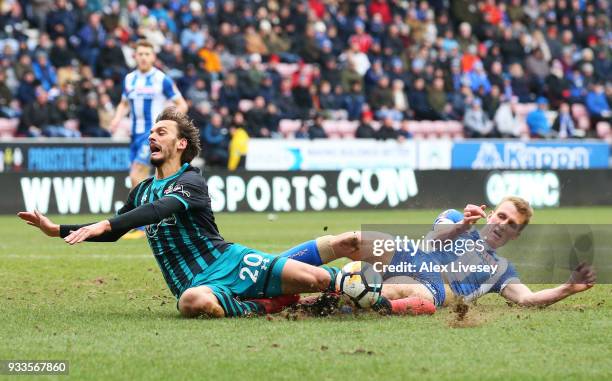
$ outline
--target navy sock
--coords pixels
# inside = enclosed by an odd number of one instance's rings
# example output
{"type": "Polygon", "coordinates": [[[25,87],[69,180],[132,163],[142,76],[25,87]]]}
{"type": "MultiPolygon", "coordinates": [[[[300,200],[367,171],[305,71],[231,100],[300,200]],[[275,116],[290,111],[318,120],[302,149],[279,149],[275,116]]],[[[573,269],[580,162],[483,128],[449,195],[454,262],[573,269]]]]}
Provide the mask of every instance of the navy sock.
{"type": "Polygon", "coordinates": [[[321,268],[325,269],[330,275],[330,283],[327,290],[325,291],[331,292],[335,292],[336,290],[336,280],[337,276],[340,271],[340,269],[335,267],[327,266],[321,266],[321,268]]]}
{"type": "Polygon", "coordinates": [[[317,247],[316,240],[312,240],[303,243],[288,250],[280,255],[282,257],[286,257],[292,259],[315,266],[319,266],[323,264],[317,247]]]}
{"type": "Polygon", "coordinates": [[[263,306],[253,301],[241,301],[229,295],[224,292],[214,292],[214,294],[220,302],[221,306],[225,313],[225,317],[239,317],[255,315],[260,315],[264,313],[263,306]]]}

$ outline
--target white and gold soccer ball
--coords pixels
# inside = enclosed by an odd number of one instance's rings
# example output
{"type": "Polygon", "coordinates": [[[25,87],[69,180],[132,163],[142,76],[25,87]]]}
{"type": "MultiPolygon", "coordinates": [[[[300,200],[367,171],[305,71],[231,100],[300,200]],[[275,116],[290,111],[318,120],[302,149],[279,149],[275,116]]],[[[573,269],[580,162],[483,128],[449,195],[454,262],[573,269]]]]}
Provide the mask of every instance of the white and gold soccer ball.
{"type": "Polygon", "coordinates": [[[381,294],[383,280],[381,274],[375,271],[372,265],[366,262],[360,261],[355,261],[347,264],[342,268],[336,279],[336,288],[351,299],[357,307],[368,308],[377,302],[381,294]]]}

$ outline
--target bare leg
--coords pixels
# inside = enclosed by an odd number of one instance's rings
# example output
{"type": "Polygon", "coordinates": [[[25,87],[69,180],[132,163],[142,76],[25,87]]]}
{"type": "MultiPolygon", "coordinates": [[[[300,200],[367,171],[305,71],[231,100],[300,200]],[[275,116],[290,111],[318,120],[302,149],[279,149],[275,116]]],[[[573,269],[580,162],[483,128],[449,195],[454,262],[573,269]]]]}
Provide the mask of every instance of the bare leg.
{"type": "Polygon", "coordinates": [[[317,242],[322,262],[327,263],[340,258],[348,258],[354,261],[365,261],[370,263],[381,262],[384,264],[389,264],[395,252],[393,251],[385,251],[379,256],[374,255],[374,240],[389,240],[393,238],[386,233],[353,231],[354,232],[347,232],[334,236],[330,236],[320,237],[317,242]]]}
{"type": "Polygon", "coordinates": [[[417,297],[434,303],[434,299],[432,293],[423,285],[416,281],[412,278],[407,276],[398,276],[396,277],[392,277],[385,281],[382,288],[382,296],[383,296],[390,300],[394,300],[412,297],[417,297]]]}
{"type": "Polygon", "coordinates": [[[310,292],[318,292],[328,290],[332,281],[330,273],[325,268],[312,266],[301,262],[290,259],[288,259],[283,268],[281,276],[282,282],[282,290],[283,294],[296,294],[310,292]]]}

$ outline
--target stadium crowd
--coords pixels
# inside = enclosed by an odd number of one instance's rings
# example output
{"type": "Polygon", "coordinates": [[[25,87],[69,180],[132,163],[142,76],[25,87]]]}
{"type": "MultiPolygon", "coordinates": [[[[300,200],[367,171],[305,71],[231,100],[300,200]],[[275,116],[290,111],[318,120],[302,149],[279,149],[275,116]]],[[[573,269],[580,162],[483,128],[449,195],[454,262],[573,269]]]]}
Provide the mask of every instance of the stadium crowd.
{"type": "Polygon", "coordinates": [[[519,125],[526,122],[529,136],[542,138],[596,136],[596,124],[611,121],[612,87],[612,30],[610,26],[612,8],[608,0],[493,0],[477,1],[455,0],[412,1],[406,0],[367,0],[363,1],[315,0],[301,1],[279,0],[137,1],[73,0],[3,1],[0,7],[0,118],[19,120],[16,136],[104,137],[112,134],[107,127],[121,98],[122,77],[134,68],[133,49],[137,39],[146,38],[157,50],[157,66],[170,75],[190,105],[190,117],[195,120],[208,151],[225,161],[231,135],[238,131],[252,137],[281,137],[280,120],[304,120],[294,135],[303,138],[326,138],[325,119],[359,121],[354,135],[359,138],[402,139],[411,137],[410,121],[461,121],[466,137],[520,137],[519,125]],[[583,105],[588,122],[579,128],[573,105],[583,105]],[[535,104],[520,122],[517,109],[523,104],[535,104]]]}

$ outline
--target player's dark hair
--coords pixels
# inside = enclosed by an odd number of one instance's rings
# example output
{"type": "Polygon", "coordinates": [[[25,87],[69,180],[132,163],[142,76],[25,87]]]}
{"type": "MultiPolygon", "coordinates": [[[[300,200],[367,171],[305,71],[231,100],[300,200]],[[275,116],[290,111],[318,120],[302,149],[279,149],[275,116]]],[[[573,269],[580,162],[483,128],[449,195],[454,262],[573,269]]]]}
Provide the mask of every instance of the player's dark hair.
{"type": "Polygon", "coordinates": [[[160,121],[172,121],[177,124],[178,132],[178,139],[186,139],[187,145],[181,156],[181,163],[189,163],[197,156],[198,156],[201,150],[200,138],[200,134],[199,130],[185,114],[179,111],[173,106],[171,106],[166,108],[160,113],[156,119],[156,123],[160,121]]]}

